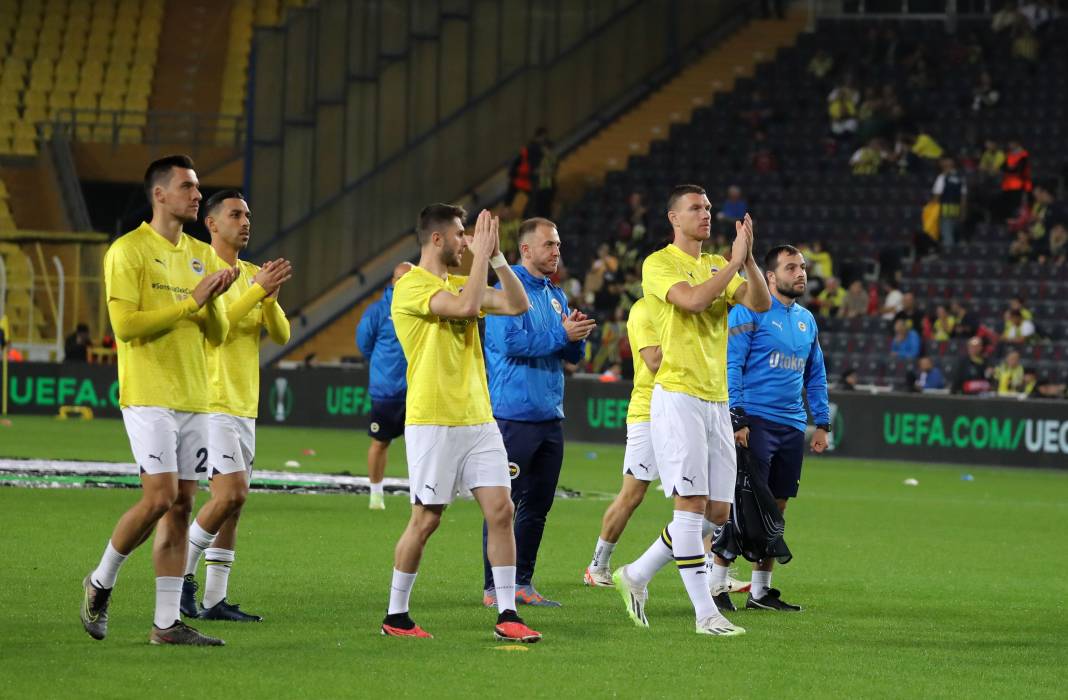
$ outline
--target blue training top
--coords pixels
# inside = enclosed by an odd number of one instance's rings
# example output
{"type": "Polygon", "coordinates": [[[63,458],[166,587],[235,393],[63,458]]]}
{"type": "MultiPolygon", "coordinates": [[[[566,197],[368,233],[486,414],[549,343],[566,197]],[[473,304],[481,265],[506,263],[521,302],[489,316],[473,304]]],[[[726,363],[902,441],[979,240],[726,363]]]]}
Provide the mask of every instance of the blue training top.
{"type": "Polygon", "coordinates": [[[407,386],[406,381],[407,362],[396,334],[390,313],[393,290],[393,285],[387,287],[382,298],[369,306],[361,318],[356,331],[356,344],[370,365],[369,393],[372,399],[401,401],[405,399],[407,386]]]}

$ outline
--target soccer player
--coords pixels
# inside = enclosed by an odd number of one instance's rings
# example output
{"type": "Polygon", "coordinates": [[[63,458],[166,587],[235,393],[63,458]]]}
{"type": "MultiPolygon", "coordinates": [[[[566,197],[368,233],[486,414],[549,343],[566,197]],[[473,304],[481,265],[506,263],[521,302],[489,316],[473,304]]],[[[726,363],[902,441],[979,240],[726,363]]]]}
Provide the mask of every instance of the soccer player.
{"type": "MultiPolygon", "coordinates": [[[[730,311],[727,370],[731,412],[735,422],[737,444],[750,450],[758,478],[767,484],[781,511],[785,511],[788,499],[797,496],[801,474],[807,416],[802,393],[807,397],[816,425],[809,446],[817,454],[826,450],[830,429],[826,371],[815,316],[795,301],[805,294],[807,285],[806,261],[798,249],[788,245],[773,247],[764,258],[766,278],[772,294],[771,310],[761,313],[737,306],[730,311]]],[[[746,608],[785,611],[800,611],[801,607],[782,601],[779,590],[770,586],[774,559],[770,557],[755,563],[746,608]]],[[[720,610],[735,610],[726,590],[712,590],[720,610]]]]}
{"type": "Polygon", "coordinates": [[[358,347],[369,363],[370,371],[369,392],[371,399],[371,412],[368,433],[371,439],[367,457],[370,486],[370,510],[385,510],[383,483],[390,442],[404,433],[407,362],[395,331],[390,310],[396,282],[413,266],[408,262],[402,262],[394,268],[392,279],[381,298],[367,308],[357,327],[356,340],[358,347]]]}
{"type": "Polygon", "coordinates": [[[192,159],[176,154],[155,161],[148,166],[143,184],[152,209],[152,220],[114,241],[104,259],[104,273],[109,316],[118,343],[120,405],[135,460],[141,469],[142,498],[120,518],[97,567],[85,577],[81,620],[87,633],[97,640],[106,638],[111,593],[123,561],[158,527],[153,554],[156,576],[156,605],[150,643],[221,646],[223,641],[203,634],[179,621],[179,607],[189,519],[199,474],[207,469],[211,391],[205,341],[216,346],[226,337],[229,325],[217,297],[226,292],[237,274],[218,259],[211,247],[183,233],[182,225],[196,221],[201,195],[192,159]]]}
{"type": "Polygon", "coordinates": [[[588,586],[612,587],[610,561],[612,553],[631,516],[643,500],[650,484],[659,477],[650,435],[649,407],[656,373],[661,363],[662,355],[656,328],[649,315],[646,298],[641,298],[631,306],[627,322],[627,334],[632,354],[634,376],[627,417],[627,436],[623,467],[623,484],[618,494],[604,513],[601,530],[591,562],[584,574],[584,583],[588,586]]]}
{"type": "Polygon", "coordinates": [[[394,291],[392,310],[396,331],[408,362],[405,437],[412,506],[411,518],[396,546],[389,605],[381,630],[384,635],[430,638],[409,616],[409,599],[426,542],[439,525],[443,511],[458,490],[471,490],[488,524],[488,547],[499,614],[495,630],[496,639],[536,643],[542,635],[526,626],[515,611],[515,541],[512,529],[513,507],[509,494],[510,483],[507,453],[492,413],[477,322],[481,314],[522,315],[530,306],[524,288],[499,251],[498,220],[482,210],[469,242],[463,231],[464,209],[446,204],[431,204],[420,213],[416,230],[421,249],[420,262],[399,280],[394,291]],[[473,252],[469,278],[448,274],[448,268],[458,266],[468,246],[473,252]],[[499,290],[487,287],[488,266],[493,265],[503,288],[499,290]]]}
{"type": "Polygon", "coordinates": [[[248,494],[255,452],[255,424],[259,400],[259,354],[261,331],[265,328],[271,340],[283,346],[290,338],[290,325],[276,297],[282,284],[292,277],[292,267],[286,259],[271,260],[261,268],[237,256],[249,243],[252,215],[241,191],[225,190],[212,195],[205,203],[205,225],[211,235],[212,247],[221,260],[238,270],[238,278],[223,297],[230,330],[222,346],[207,348],[212,381],[212,393],[207,464],[212,496],[197,514],[189,530],[189,540],[185,564],[181,612],[188,617],[244,622],[260,621],[262,617],[247,613],[227,601],[228,578],[235,559],[237,523],[248,494]],[[207,559],[203,609],[197,609],[195,573],[202,555],[207,559]]]}
{"type": "Polygon", "coordinates": [[[741,303],[759,312],[770,307],[769,291],[752,254],[753,230],[750,215],[738,222],[730,260],[700,251],[711,230],[711,205],[703,189],[693,184],[674,187],[668,199],[668,217],[674,232],[673,243],[647,257],[643,265],[643,291],[660,340],[662,360],[656,376],[650,404],[651,432],[654,452],[665,495],[674,499],[674,517],[662,534],[639,559],[615,571],[613,579],[635,624],[649,626],[644,610],[648,583],[658,570],[674,558],[696,614],[696,631],[701,634],[729,636],[745,633],[725,619],[715,606],[707,581],[703,536],[712,525],[720,526],[727,521],[736,481],[736,455],[727,402],[726,362],[727,312],[730,304],[741,303]],[[747,279],[738,274],[744,267],[747,279]]]}
{"type": "MultiPolygon", "coordinates": [[[[553,503],[564,455],[563,428],[564,362],[577,363],[584,355],[586,339],[596,326],[596,321],[568,308],[566,294],[549,280],[559,266],[561,242],[556,225],[545,217],[524,220],[517,231],[521,263],[511,268],[525,289],[531,308],[517,317],[492,316],[487,318],[485,351],[492,408],[507,451],[512,479],[511,498],[515,508],[514,532],[516,543],[516,600],[522,604],[555,607],[560,603],[544,598],[535,588],[532,581],[547,517],[553,503]]],[[[484,602],[488,607],[496,604],[491,565],[486,557],[486,536],[484,527],[484,602]]]]}

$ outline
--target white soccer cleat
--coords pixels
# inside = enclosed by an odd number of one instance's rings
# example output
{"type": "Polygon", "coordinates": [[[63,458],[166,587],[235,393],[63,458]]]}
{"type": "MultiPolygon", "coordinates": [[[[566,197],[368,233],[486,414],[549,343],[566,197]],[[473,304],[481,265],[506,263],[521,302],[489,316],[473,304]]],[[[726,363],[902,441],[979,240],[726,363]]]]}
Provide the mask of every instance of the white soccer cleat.
{"type": "Polygon", "coordinates": [[[751,581],[744,581],[734,578],[733,571],[729,571],[727,578],[727,591],[730,593],[742,593],[749,592],[751,588],[751,581]]]}
{"type": "Polygon", "coordinates": [[[720,614],[716,613],[715,615],[702,619],[696,623],[696,633],[704,635],[729,637],[732,636],[737,636],[745,634],[746,630],[739,626],[733,624],[720,614]]]}
{"type": "Polygon", "coordinates": [[[384,494],[372,493],[370,495],[369,510],[385,510],[384,494]]]}
{"type": "Polygon", "coordinates": [[[612,579],[623,600],[630,618],[638,627],[650,627],[644,611],[644,607],[648,597],[647,588],[640,588],[626,577],[625,566],[616,570],[612,575],[612,579]]]}
{"type": "Polygon", "coordinates": [[[594,568],[588,567],[584,573],[584,585],[592,587],[614,587],[614,585],[611,573],[607,568],[594,568]]]}

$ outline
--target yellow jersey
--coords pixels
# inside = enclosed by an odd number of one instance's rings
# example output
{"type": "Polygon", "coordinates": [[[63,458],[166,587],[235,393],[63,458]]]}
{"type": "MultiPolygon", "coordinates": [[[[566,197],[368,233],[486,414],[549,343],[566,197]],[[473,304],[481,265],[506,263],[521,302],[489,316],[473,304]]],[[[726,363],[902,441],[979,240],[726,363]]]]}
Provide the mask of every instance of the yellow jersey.
{"type": "Polygon", "coordinates": [[[669,391],[684,393],[710,402],[726,402],[728,398],[726,374],[726,360],[728,329],[727,316],[735,294],[745,280],[738,273],[730,280],[724,292],[703,312],[693,314],[667,302],[668,291],[680,281],[697,287],[729,264],[722,256],[703,253],[696,259],[673,244],[669,245],[647,257],[643,265],[643,289],[649,312],[657,329],[663,358],[654,382],[669,391]]]}
{"type": "Polygon", "coordinates": [[[634,369],[634,380],[626,420],[628,424],[650,421],[650,407],[652,392],[656,375],[649,368],[641,356],[639,350],[660,345],[656,327],[650,317],[646,299],[641,297],[631,307],[626,325],[634,369]]]}
{"type": "MultiPolygon", "coordinates": [[[[191,296],[193,290],[205,276],[225,266],[210,246],[182,232],[175,246],[146,223],[142,223],[140,227],[118,238],[109,248],[103,261],[107,301],[120,300],[136,306],[138,311],[153,311],[185,304],[178,320],[168,328],[127,342],[117,338],[119,381],[119,402],[121,406],[154,406],[189,412],[209,412],[211,397],[204,328],[207,307],[198,310],[191,296]]],[[[112,327],[119,325],[113,317],[112,327]]]]}
{"type": "Polygon", "coordinates": [[[391,309],[395,330],[408,363],[407,376],[406,425],[424,424],[450,426],[475,425],[493,421],[484,359],[482,351],[477,319],[453,319],[436,316],[430,310],[430,299],[441,291],[458,296],[467,280],[464,276],[450,275],[445,279],[414,265],[395,285],[391,309]]]}
{"type": "Polygon", "coordinates": [[[212,394],[211,411],[255,419],[258,414],[259,390],[259,355],[261,330],[265,328],[273,341],[283,346],[289,340],[290,326],[283,310],[275,299],[267,297],[266,290],[252,280],[261,268],[249,262],[238,259],[239,276],[225,294],[220,297],[226,309],[229,331],[223,343],[217,347],[205,342],[212,375],[212,394]]]}

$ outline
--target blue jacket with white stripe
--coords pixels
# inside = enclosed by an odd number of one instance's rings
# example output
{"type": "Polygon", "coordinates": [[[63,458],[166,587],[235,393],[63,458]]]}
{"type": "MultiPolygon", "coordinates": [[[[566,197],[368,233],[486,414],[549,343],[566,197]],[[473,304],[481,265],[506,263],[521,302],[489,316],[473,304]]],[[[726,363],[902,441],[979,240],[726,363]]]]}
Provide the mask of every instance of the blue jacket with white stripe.
{"type": "Polygon", "coordinates": [[[382,298],[369,306],[363,315],[357,327],[356,336],[356,343],[369,364],[369,393],[372,399],[400,401],[405,400],[407,387],[406,380],[407,362],[396,334],[390,313],[393,290],[393,285],[387,287],[382,298]]]}

